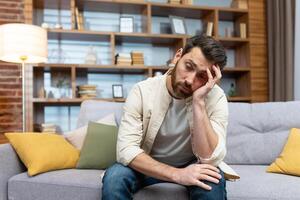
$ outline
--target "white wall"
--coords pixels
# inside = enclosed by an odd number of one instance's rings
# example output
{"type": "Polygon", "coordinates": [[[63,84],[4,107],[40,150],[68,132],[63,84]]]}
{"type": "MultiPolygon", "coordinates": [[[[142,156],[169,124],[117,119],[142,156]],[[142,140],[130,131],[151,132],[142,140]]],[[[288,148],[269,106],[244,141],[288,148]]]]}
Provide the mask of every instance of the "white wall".
{"type": "Polygon", "coordinates": [[[296,10],[295,15],[296,13],[295,26],[295,63],[294,84],[294,96],[295,100],[300,100],[300,38],[297,36],[300,31],[300,1],[296,1],[296,10]]]}

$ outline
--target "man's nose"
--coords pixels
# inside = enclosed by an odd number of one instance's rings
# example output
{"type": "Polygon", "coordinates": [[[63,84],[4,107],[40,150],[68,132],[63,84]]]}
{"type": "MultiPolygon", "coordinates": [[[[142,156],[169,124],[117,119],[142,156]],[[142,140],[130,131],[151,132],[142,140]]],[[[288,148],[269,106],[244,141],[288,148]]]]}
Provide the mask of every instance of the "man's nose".
{"type": "Polygon", "coordinates": [[[191,86],[194,82],[196,76],[196,72],[191,72],[186,78],[186,84],[188,84],[188,86],[191,86]]]}

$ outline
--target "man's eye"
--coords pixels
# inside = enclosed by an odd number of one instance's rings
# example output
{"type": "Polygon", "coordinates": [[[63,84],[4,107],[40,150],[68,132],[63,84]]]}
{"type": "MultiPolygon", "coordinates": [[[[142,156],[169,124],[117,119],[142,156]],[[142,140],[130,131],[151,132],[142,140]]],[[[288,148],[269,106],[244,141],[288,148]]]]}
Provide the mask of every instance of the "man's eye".
{"type": "Polygon", "coordinates": [[[189,64],[187,64],[185,65],[187,70],[193,70],[193,67],[189,64]]]}

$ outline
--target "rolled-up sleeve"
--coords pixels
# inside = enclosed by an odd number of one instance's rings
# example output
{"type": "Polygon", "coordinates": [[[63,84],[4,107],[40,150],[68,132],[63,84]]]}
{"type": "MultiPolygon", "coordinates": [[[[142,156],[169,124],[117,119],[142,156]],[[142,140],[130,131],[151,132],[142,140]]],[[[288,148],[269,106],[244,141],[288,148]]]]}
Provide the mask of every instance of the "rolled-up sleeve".
{"type": "Polygon", "coordinates": [[[209,158],[202,158],[199,156],[197,157],[199,158],[201,163],[211,164],[215,166],[217,166],[221,163],[224,158],[226,154],[226,137],[228,121],[228,104],[227,99],[224,93],[223,94],[218,100],[216,104],[214,105],[213,110],[211,116],[209,116],[210,122],[214,131],[218,136],[218,142],[216,147],[213,152],[209,158]]]}
{"type": "Polygon", "coordinates": [[[123,110],[123,114],[120,125],[118,134],[117,147],[117,161],[123,165],[127,165],[139,154],[145,152],[140,148],[143,135],[142,114],[142,103],[141,92],[138,84],[134,85],[127,98],[123,110]]]}

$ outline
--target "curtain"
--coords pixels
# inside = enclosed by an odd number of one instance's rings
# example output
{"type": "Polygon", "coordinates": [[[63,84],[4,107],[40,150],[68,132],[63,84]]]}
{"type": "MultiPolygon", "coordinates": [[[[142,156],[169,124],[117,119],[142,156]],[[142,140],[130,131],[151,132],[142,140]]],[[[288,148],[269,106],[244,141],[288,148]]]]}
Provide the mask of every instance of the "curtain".
{"type": "Polygon", "coordinates": [[[268,40],[268,57],[269,79],[269,101],[288,101],[294,99],[294,43],[295,9],[295,0],[267,0],[267,18],[268,40]]]}

